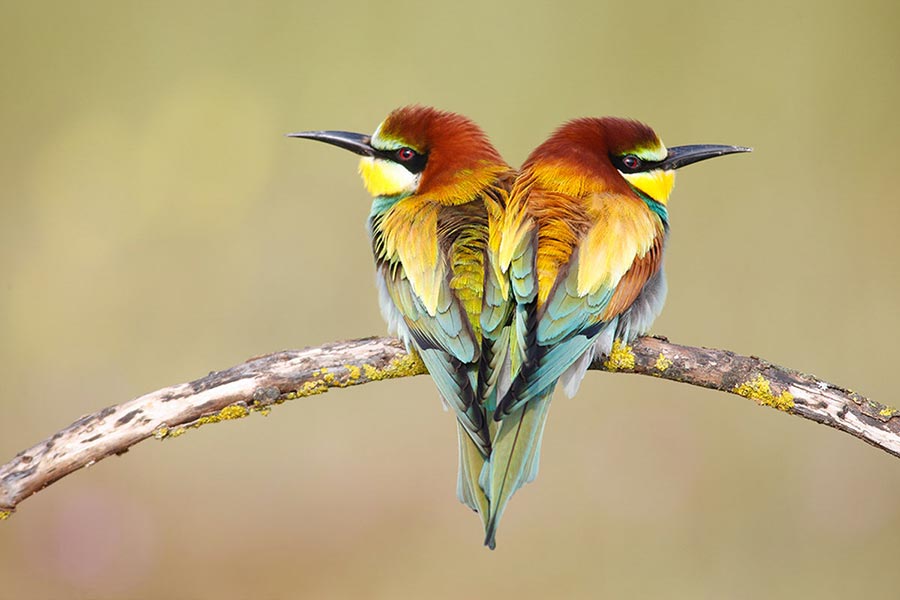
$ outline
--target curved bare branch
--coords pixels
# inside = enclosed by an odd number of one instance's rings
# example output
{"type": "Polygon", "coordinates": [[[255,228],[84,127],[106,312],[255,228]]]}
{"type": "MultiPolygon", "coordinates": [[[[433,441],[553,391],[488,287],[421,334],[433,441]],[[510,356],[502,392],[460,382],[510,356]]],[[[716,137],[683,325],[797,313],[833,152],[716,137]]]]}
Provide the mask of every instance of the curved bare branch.
{"type": "MultiPolygon", "coordinates": [[[[112,455],[124,454],[132,445],[151,437],[163,439],[177,436],[189,429],[207,424],[244,417],[253,412],[267,413],[273,405],[297,398],[318,394],[335,387],[345,387],[381,380],[424,374],[426,370],[417,358],[407,354],[399,340],[388,338],[369,338],[262,356],[191,382],[168,387],[85,416],[0,466],[0,520],[9,516],[23,500],[70,473],[112,455]]],[[[644,337],[629,346],[616,345],[610,355],[595,362],[591,369],[642,374],[740,395],[766,405],[840,430],[900,458],[900,411],[808,375],[773,365],[759,358],[737,355],[729,351],[676,345],[662,338],[644,337]]]]}

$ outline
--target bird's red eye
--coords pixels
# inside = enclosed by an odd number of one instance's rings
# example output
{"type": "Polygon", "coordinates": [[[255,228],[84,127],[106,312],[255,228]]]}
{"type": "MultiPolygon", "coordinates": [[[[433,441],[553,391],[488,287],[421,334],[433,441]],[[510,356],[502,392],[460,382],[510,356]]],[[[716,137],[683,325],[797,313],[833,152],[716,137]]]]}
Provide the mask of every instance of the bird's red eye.
{"type": "Polygon", "coordinates": [[[408,148],[402,148],[397,151],[397,156],[400,160],[404,161],[408,161],[415,157],[416,153],[412,149],[408,148]]]}
{"type": "Polygon", "coordinates": [[[638,168],[641,166],[641,162],[639,158],[633,155],[627,155],[622,158],[622,164],[627,168],[633,170],[638,168]]]}

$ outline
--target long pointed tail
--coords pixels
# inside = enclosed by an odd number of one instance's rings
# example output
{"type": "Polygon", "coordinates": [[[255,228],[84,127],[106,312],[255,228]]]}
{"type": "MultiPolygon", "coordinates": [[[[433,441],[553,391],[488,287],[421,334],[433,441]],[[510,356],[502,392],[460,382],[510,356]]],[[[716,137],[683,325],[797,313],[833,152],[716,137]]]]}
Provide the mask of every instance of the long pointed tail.
{"type": "Polygon", "coordinates": [[[525,484],[535,479],[538,472],[542,437],[553,390],[552,386],[548,391],[528,403],[502,420],[495,435],[490,462],[483,469],[481,482],[486,491],[489,502],[489,513],[485,528],[485,545],[492,549],[496,546],[496,531],[505,508],[514,493],[525,484]]]}
{"type": "Polygon", "coordinates": [[[459,465],[457,489],[457,495],[460,501],[479,514],[483,525],[486,526],[489,512],[489,501],[479,481],[480,475],[486,463],[486,459],[478,446],[472,439],[462,424],[457,422],[459,445],[459,465]]]}

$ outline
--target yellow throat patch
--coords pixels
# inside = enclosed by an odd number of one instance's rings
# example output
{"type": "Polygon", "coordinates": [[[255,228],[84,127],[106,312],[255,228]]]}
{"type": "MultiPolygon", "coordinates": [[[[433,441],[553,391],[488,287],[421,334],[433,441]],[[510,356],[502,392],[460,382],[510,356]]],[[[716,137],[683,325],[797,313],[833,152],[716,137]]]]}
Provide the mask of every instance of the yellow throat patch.
{"type": "Polygon", "coordinates": [[[654,169],[654,170],[635,173],[622,173],[622,176],[633,186],[641,191],[654,200],[666,206],[666,204],[674,186],[675,170],[670,170],[654,169]]]}
{"type": "Polygon", "coordinates": [[[414,193],[418,186],[419,176],[412,173],[400,164],[391,161],[370,157],[363,157],[359,164],[359,172],[369,193],[374,196],[390,196],[414,193]]]}

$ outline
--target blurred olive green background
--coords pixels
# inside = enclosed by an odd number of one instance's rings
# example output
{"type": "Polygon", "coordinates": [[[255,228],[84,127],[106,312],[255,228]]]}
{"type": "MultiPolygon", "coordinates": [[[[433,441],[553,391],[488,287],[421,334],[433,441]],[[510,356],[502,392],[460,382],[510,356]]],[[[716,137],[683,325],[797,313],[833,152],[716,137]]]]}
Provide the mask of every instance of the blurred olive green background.
{"type": "MultiPolygon", "coordinates": [[[[900,293],[898,95],[900,91],[900,9],[896,2],[585,2],[568,3],[112,2],[4,2],[1,30],[0,167],[0,379],[3,383],[0,462],[89,412],[266,352],[382,333],[364,224],[369,200],[355,173],[355,158],[332,148],[282,137],[291,130],[330,128],[370,132],[393,107],[416,101],[466,113],[484,126],[509,161],[517,165],[557,124],[574,116],[613,114],[646,120],[670,145],[705,142],[753,145],[756,152],[704,163],[681,172],[672,203],[668,306],[654,330],[679,342],[756,354],[895,404],[900,293]]],[[[895,597],[900,542],[900,462],[850,437],[732,396],[646,378],[592,374],[575,400],[558,398],[546,433],[541,476],[510,505],[493,554],[482,548],[479,520],[455,500],[456,433],[427,377],[362,386],[287,404],[269,415],[205,428],[164,444],[151,441],[63,480],[27,501],[0,529],[0,596],[6,598],[583,597],[738,598],[895,597]]]]}

